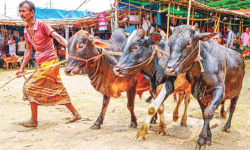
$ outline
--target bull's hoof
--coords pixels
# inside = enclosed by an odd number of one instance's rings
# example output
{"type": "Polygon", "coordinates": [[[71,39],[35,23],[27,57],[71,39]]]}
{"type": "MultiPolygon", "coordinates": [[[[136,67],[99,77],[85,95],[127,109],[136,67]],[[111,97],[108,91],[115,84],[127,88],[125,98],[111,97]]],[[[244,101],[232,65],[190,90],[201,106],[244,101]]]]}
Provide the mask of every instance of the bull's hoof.
{"type": "Polygon", "coordinates": [[[178,114],[173,114],[173,120],[174,122],[178,121],[178,114]]]}
{"type": "Polygon", "coordinates": [[[185,127],[186,125],[186,123],[182,122],[181,121],[180,126],[181,126],[185,127]]]}
{"type": "Polygon", "coordinates": [[[186,120],[184,120],[182,119],[180,123],[180,127],[181,126],[185,127],[186,125],[186,120]]]}
{"type": "Polygon", "coordinates": [[[222,120],[223,119],[226,119],[226,116],[225,115],[221,115],[222,120]]]}
{"type": "Polygon", "coordinates": [[[137,128],[138,124],[136,123],[132,123],[127,127],[132,128],[137,128]]]}
{"type": "Polygon", "coordinates": [[[145,123],[144,123],[137,134],[135,138],[135,140],[141,140],[139,139],[145,140],[145,136],[148,132],[148,125],[145,123]]]}
{"type": "Polygon", "coordinates": [[[213,141],[207,141],[207,146],[210,146],[212,142],[213,141]]]}
{"type": "Polygon", "coordinates": [[[224,132],[229,133],[230,133],[230,128],[228,128],[224,127],[223,130],[224,132]]]}
{"type": "Polygon", "coordinates": [[[222,119],[226,119],[226,112],[221,112],[220,114],[222,119]]]}
{"type": "Polygon", "coordinates": [[[156,120],[152,119],[151,122],[151,124],[156,124],[157,123],[156,120]]]}
{"type": "Polygon", "coordinates": [[[101,125],[95,125],[95,124],[89,128],[93,129],[91,130],[99,130],[101,127],[101,125]]]}
{"type": "Polygon", "coordinates": [[[156,134],[159,136],[163,136],[167,133],[164,131],[165,132],[161,131],[160,131],[156,134]]]}
{"type": "Polygon", "coordinates": [[[159,135],[164,136],[166,134],[165,129],[166,127],[164,123],[160,122],[159,126],[159,130],[157,134],[157,135],[161,136],[159,135]]]}
{"type": "Polygon", "coordinates": [[[208,150],[206,145],[204,145],[200,146],[197,142],[195,150],[208,150]]]}

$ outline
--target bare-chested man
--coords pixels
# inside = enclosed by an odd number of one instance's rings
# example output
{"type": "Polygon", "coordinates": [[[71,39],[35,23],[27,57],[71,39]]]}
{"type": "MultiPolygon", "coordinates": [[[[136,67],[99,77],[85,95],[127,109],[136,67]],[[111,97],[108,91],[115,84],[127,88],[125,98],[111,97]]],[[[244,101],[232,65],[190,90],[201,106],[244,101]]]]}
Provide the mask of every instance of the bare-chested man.
{"type": "MultiPolygon", "coordinates": [[[[41,71],[37,71],[32,75],[29,78],[25,83],[23,88],[24,92],[23,99],[29,101],[31,106],[31,111],[32,115],[30,120],[19,124],[25,127],[38,127],[37,115],[37,111],[38,105],[46,105],[44,106],[53,105],[64,105],[72,112],[73,116],[70,120],[65,123],[69,123],[81,119],[80,115],[75,109],[71,102],[70,98],[62,82],[59,72],[60,66],[58,65],[41,71]]],[[[35,50],[35,57],[37,65],[37,70],[58,63],[59,60],[55,51],[52,38],[54,38],[61,44],[66,47],[67,41],[53,30],[49,25],[39,20],[34,18],[35,6],[32,2],[28,1],[24,1],[19,4],[19,9],[20,15],[23,21],[27,22],[27,25],[24,30],[26,45],[26,50],[24,55],[24,59],[20,69],[16,74],[18,75],[23,73],[26,65],[31,56],[32,52],[32,45],[35,50]]]]}

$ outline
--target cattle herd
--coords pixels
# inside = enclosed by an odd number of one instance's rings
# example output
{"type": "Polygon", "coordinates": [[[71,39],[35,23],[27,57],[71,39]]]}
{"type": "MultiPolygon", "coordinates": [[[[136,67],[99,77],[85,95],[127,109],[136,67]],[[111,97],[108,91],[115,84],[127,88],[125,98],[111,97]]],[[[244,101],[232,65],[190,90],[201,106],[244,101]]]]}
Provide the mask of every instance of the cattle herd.
{"type": "Polygon", "coordinates": [[[224,104],[225,100],[229,99],[231,100],[229,117],[224,127],[225,132],[230,132],[231,122],[232,118],[242,86],[243,79],[245,72],[245,66],[242,56],[237,52],[218,44],[211,39],[216,33],[200,33],[196,32],[197,24],[193,26],[185,25],[171,27],[172,33],[168,40],[162,40],[161,34],[155,33],[148,37],[143,29],[138,29],[134,31],[128,36],[123,29],[116,30],[112,35],[110,40],[104,41],[97,40],[86,31],[81,30],[71,38],[68,45],[69,53],[69,57],[67,66],[65,70],[66,75],[76,74],[85,67],[87,69],[87,73],[93,87],[103,95],[103,106],[100,114],[91,129],[100,129],[111,97],[119,97],[122,92],[127,92],[127,107],[131,114],[131,122],[129,127],[137,128],[137,120],[134,111],[134,103],[135,95],[143,92],[148,89],[154,101],[150,104],[146,121],[141,127],[135,138],[136,140],[145,139],[149,126],[158,111],[159,117],[159,126],[158,135],[165,135],[164,110],[164,102],[169,95],[174,94],[179,94],[179,99],[176,108],[173,114],[173,121],[178,121],[178,109],[183,99],[185,103],[185,110],[180,123],[181,126],[186,126],[187,118],[187,107],[189,103],[191,93],[198,102],[202,111],[204,123],[201,132],[197,141],[196,149],[204,149],[212,143],[212,135],[209,124],[218,106],[222,104],[221,116],[225,118],[224,104]],[[104,55],[102,53],[103,48],[116,52],[122,52],[122,56],[104,55]],[[162,55],[156,51],[156,47],[163,51],[162,55]],[[201,63],[196,61],[197,57],[202,57],[201,63]],[[164,53],[170,54],[170,56],[163,55],[164,53]],[[143,77],[139,79],[139,75],[143,75],[143,77]]]}

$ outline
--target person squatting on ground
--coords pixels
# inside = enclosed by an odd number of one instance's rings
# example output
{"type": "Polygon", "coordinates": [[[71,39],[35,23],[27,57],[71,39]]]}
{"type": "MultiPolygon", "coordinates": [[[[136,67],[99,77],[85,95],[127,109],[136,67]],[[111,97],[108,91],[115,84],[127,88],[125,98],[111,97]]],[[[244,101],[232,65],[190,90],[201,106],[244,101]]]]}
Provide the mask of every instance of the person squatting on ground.
{"type": "MultiPolygon", "coordinates": [[[[24,94],[23,99],[29,101],[31,106],[31,111],[32,115],[30,121],[19,123],[25,127],[35,127],[38,125],[37,116],[37,109],[38,105],[64,105],[72,112],[73,116],[70,120],[65,123],[69,123],[81,119],[81,117],[72,104],[69,96],[62,82],[59,72],[60,66],[58,65],[41,71],[37,71],[33,74],[26,80],[24,84],[23,89],[24,94]]],[[[35,50],[35,58],[38,66],[37,70],[41,69],[59,62],[58,58],[53,45],[53,37],[66,48],[67,41],[53,30],[49,25],[39,20],[34,18],[35,6],[32,2],[28,1],[24,1],[19,4],[19,10],[22,20],[26,22],[27,24],[24,30],[26,45],[26,50],[24,55],[24,59],[20,69],[16,74],[17,75],[24,73],[25,67],[32,54],[32,45],[35,50]]]]}
{"type": "Polygon", "coordinates": [[[243,51],[242,53],[244,60],[245,60],[248,55],[249,57],[250,51],[249,49],[250,45],[250,39],[249,28],[248,27],[244,30],[246,31],[242,34],[241,39],[242,41],[241,46],[243,46],[243,50],[242,48],[243,51]]]}

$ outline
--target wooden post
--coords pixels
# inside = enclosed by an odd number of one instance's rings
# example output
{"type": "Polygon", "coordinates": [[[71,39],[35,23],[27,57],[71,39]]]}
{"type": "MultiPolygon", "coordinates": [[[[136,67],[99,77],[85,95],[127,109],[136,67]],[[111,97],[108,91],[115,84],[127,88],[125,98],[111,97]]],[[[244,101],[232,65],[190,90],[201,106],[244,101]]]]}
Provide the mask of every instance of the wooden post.
{"type": "Polygon", "coordinates": [[[118,5],[119,1],[120,0],[116,0],[116,4],[115,17],[115,28],[118,28],[118,9],[119,3],[118,5]]]}
{"type": "Polygon", "coordinates": [[[6,14],[6,4],[4,4],[4,11],[5,9],[4,14],[5,16],[6,14]]]}
{"type": "Polygon", "coordinates": [[[208,31],[208,19],[207,21],[207,33],[208,31]]]}
{"type": "Polygon", "coordinates": [[[217,11],[216,14],[214,18],[214,30],[216,33],[216,28],[217,28],[216,24],[218,23],[216,23],[217,19],[216,21],[217,17],[217,11]]]}
{"type": "Polygon", "coordinates": [[[131,12],[130,7],[130,0],[129,1],[129,17],[128,15],[129,19],[128,18],[129,21],[128,26],[130,26],[130,10],[131,12]]]}
{"type": "Polygon", "coordinates": [[[139,24],[141,27],[141,22],[140,24],[141,20],[141,13],[142,5],[142,1],[140,4],[140,15],[139,20],[139,24]]]}
{"type": "Polygon", "coordinates": [[[201,20],[200,23],[200,33],[202,29],[201,30],[202,24],[201,26],[202,22],[201,20]]]}
{"type": "Polygon", "coordinates": [[[192,27],[194,24],[194,8],[193,6],[192,17],[193,20],[192,21],[192,27]]]}
{"type": "Polygon", "coordinates": [[[170,10],[171,2],[169,2],[168,11],[168,15],[167,28],[167,41],[168,39],[169,32],[169,28],[170,14],[170,10]]]}
{"type": "Polygon", "coordinates": [[[187,21],[187,25],[189,25],[190,15],[191,4],[191,0],[189,0],[188,15],[187,21]]]}
{"type": "Polygon", "coordinates": [[[220,28],[220,20],[221,14],[219,14],[218,23],[217,27],[218,25],[217,29],[218,28],[217,32],[219,32],[220,28]]]}
{"type": "Polygon", "coordinates": [[[241,31],[242,33],[241,29],[242,30],[241,26],[241,22],[242,22],[240,18],[240,20],[239,33],[239,41],[241,46],[241,31]]]}

